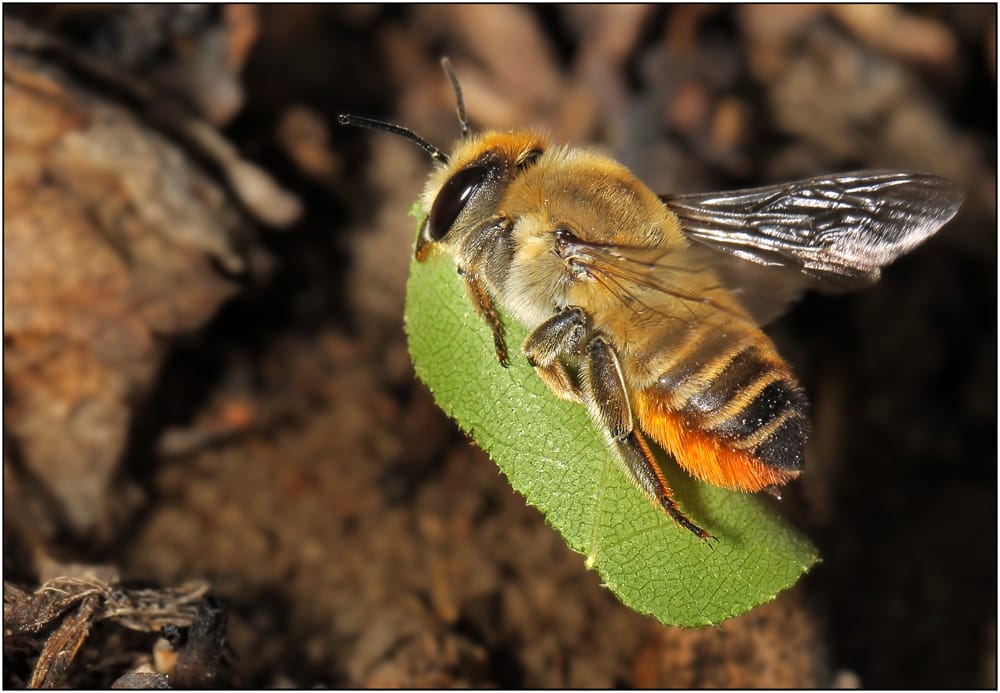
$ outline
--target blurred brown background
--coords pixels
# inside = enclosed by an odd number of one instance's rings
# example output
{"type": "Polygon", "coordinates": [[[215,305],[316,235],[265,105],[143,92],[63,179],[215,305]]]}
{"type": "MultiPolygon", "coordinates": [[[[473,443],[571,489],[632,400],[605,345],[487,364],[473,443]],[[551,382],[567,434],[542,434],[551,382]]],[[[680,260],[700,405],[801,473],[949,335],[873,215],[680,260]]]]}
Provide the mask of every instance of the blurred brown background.
{"type": "Polygon", "coordinates": [[[195,625],[179,652],[173,684],[268,686],[621,687],[996,687],[996,7],[951,4],[944,6],[197,6],[6,6],[4,12],[4,472],[5,684],[107,685],[148,660],[162,624],[195,625]],[[814,429],[804,480],[787,494],[782,507],[820,546],[824,562],[776,601],[712,630],[668,629],[625,609],[437,409],[410,369],[402,326],[403,291],[414,228],[406,213],[430,168],[426,155],[401,138],[335,126],[336,114],[347,112],[399,122],[445,149],[459,136],[452,92],[438,65],[444,53],[454,61],[474,127],[545,126],[561,141],[592,145],[619,158],[658,192],[722,190],[856,168],[909,168],[949,176],[967,192],[961,213],[937,237],[886,271],[878,287],[846,297],[809,296],[769,329],[812,396],[814,429]]]}

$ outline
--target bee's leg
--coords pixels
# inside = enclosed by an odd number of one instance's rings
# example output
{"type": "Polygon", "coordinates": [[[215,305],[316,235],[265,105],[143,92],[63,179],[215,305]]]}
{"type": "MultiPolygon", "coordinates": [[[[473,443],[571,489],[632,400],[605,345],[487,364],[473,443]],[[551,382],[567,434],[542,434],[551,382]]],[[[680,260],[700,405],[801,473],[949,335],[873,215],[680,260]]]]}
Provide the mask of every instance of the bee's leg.
{"type": "Polygon", "coordinates": [[[484,281],[484,275],[496,285],[502,284],[505,277],[504,268],[509,267],[509,260],[513,253],[513,244],[511,239],[512,221],[504,217],[496,217],[472,231],[467,238],[460,253],[465,259],[464,263],[459,265],[458,272],[464,279],[468,295],[479,316],[485,321],[492,331],[495,350],[498,360],[503,367],[509,367],[509,362],[503,326],[484,281]]]}
{"type": "Polygon", "coordinates": [[[459,272],[463,277],[469,298],[480,317],[485,321],[492,331],[495,350],[498,360],[503,367],[508,367],[509,363],[503,326],[492,300],[484,284],[477,274],[464,271],[460,267],[459,272]]]}
{"type": "Polygon", "coordinates": [[[580,389],[568,372],[560,357],[566,355],[578,355],[580,346],[590,330],[590,323],[587,315],[580,308],[568,307],[543,323],[530,334],[523,346],[523,352],[542,380],[558,397],[577,403],[584,403],[580,389]]]}
{"type": "Polygon", "coordinates": [[[595,335],[587,344],[583,363],[584,373],[583,382],[585,400],[591,416],[615,446],[625,469],[640,489],[666,512],[676,522],[703,540],[712,539],[711,535],[696,525],[684,514],[675,501],[669,485],[659,468],[641,433],[635,428],[624,379],[618,358],[611,346],[599,335],[595,335]]]}

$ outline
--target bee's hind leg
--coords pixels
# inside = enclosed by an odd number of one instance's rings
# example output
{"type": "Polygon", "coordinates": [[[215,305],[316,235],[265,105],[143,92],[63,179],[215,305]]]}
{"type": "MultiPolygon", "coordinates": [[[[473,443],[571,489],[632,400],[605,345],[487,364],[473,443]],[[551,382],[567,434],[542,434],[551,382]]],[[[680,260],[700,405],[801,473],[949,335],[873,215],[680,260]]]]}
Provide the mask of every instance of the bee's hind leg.
{"type": "Polygon", "coordinates": [[[703,540],[713,539],[712,535],[692,522],[677,505],[669,485],[659,468],[645,440],[634,424],[624,379],[617,355],[603,337],[597,333],[587,343],[583,365],[584,375],[582,379],[584,401],[593,419],[608,437],[618,453],[624,469],[639,488],[677,523],[703,540]]]}
{"type": "Polygon", "coordinates": [[[540,325],[527,339],[523,347],[523,352],[540,377],[558,397],[586,405],[591,417],[613,446],[622,467],[638,488],[677,523],[703,540],[712,539],[711,535],[688,519],[674,500],[672,492],[641,433],[634,424],[625,381],[617,355],[602,335],[594,331],[590,317],[582,308],[569,306],[540,325]],[[581,364],[581,376],[578,384],[567,371],[562,359],[567,357],[581,364]]]}

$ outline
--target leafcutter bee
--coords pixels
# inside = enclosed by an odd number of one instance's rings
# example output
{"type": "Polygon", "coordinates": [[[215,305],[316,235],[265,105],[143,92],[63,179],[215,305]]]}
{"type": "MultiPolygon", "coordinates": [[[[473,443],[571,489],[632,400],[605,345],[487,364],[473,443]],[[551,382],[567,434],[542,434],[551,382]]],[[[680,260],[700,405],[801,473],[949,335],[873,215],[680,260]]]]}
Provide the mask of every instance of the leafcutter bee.
{"type": "Polygon", "coordinates": [[[585,406],[626,475],[651,501],[682,526],[704,540],[712,536],[692,521],[679,506],[649,446],[652,440],[694,477],[721,487],[748,492],[777,489],[802,473],[808,428],[806,396],[791,369],[760,328],[806,287],[848,289],[878,280],[881,268],[928,238],[956,214],[963,196],[949,180],[928,174],[889,170],[846,173],[726,193],[657,196],[620,163],[585,148],[554,145],[547,134],[533,130],[470,132],[457,79],[446,60],[442,63],[456,93],[462,138],[447,155],[405,127],[343,114],[339,122],[392,132],[419,144],[436,163],[421,197],[425,216],[416,245],[418,261],[439,250],[453,257],[474,308],[492,330],[497,360],[505,367],[511,359],[497,305],[531,330],[521,352],[554,394],[585,406]]]}

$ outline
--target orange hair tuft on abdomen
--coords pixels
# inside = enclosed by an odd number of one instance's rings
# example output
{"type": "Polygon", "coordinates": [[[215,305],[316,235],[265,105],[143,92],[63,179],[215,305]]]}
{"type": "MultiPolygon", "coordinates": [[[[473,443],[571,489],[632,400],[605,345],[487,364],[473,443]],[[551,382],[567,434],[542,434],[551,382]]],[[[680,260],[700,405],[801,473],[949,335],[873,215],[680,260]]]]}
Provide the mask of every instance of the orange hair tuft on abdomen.
{"type": "Polygon", "coordinates": [[[675,458],[679,465],[697,478],[717,486],[747,492],[755,492],[773,485],[779,486],[798,476],[798,471],[782,469],[765,464],[748,451],[738,450],[727,445],[725,439],[690,425],[681,414],[670,409],[663,400],[646,392],[639,392],[634,397],[634,406],[640,429],[675,458]]]}

